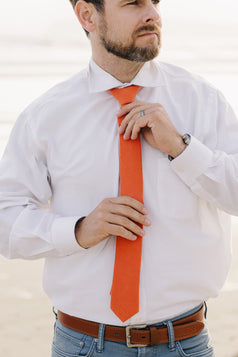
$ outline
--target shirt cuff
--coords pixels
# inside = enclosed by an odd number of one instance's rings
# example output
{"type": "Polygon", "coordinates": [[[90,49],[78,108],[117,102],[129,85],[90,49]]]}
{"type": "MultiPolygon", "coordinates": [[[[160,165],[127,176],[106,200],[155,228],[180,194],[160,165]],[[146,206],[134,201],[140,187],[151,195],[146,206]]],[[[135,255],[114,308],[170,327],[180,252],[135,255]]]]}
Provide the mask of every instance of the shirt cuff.
{"type": "Polygon", "coordinates": [[[79,218],[80,217],[59,217],[54,220],[51,231],[53,244],[56,250],[63,256],[71,255],[80,251],[85,251],[85,249],[78,244],[76,240],[75,233],[75,225],[79,218]]]}
{"type": "Polygon", "coordinates": [[[182,180],[185,183],[190,187],[196,184],[197,178],[204,173],[211,164],[213,156],[213,152],[207,147],[198,140],[195,137],[191,136],[191,142],[181,154],[171,162],[171,167],[173,170],[182,180]]]}

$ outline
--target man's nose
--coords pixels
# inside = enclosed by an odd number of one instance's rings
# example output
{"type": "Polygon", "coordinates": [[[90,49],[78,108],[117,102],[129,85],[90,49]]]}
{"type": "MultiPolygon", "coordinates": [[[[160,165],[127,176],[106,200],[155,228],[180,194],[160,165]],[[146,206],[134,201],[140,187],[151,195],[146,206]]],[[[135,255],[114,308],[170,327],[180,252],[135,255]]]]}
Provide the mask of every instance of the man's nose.
{"type": "Polygon", "coordinates": [[[152,2],[153,1],[148,1],[144,9],[143,22],[145,24],[149,23],[150,22],[154,22],[158,23],[159,26],[161,26],[161,18],[159,10],[155,6],[152,2]]]}

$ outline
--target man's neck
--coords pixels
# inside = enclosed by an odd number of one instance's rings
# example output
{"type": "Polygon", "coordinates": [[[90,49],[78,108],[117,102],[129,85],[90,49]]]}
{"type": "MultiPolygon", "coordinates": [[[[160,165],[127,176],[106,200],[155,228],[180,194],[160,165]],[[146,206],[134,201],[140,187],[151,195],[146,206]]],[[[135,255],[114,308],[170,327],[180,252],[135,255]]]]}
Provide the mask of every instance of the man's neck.
{"type": "Polygon", "coordinates": [[[117,57],[113,55],[106,56],[106,58],[102,58],[103,56],[99,58],[93,54],[93,59],[98,66],[121,82],[124,83],[130,83],[143,66],[145,64],[142,62],[130,61],[117,57]]]}

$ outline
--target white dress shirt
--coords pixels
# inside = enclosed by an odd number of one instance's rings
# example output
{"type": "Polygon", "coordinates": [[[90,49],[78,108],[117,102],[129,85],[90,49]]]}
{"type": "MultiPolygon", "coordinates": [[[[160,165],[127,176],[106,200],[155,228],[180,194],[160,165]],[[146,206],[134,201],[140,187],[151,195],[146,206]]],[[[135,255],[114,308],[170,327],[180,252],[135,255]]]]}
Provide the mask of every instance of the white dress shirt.
{"type": "Polygon", "coordinates": [[[178,67],[153,61],[146,63],[131,83],[142,86],[135,100],[161,103],[180,134],[188,133],[192,135],[191,143],[179,157],[170,162],[166,154],[152,147],[142,138],[142,147],[144,199],[152,225],[144,228],[146,232],[143,243],[140,291],[140,312],[123,324],[110,309],[110,292],[114,265],[115,237],[110,237],[92,248],[84,249],[77,244],[74,234],[75,224],[79,217],[86,216],[106,197],[115,197],[119,195],[119,143],[116,113],[119,109],[119,104],[107,89],[122,86],[120,82],[100,68],[91,60],[89,67],[70,79],[56,86],[31,104],[19,117],[12,132],[0,165],[0,251],[5,257],[29,259],[46,258],[43,285],[55,308],[71,315],[90,320],[117,325],[157,322],[177,315],[191,309],[210,297],[216,296],[224,283],[231,261],[230,222],[229,214],[238,215],[238,123],[232,110],[220,92],[203,80],[178,67]]]}

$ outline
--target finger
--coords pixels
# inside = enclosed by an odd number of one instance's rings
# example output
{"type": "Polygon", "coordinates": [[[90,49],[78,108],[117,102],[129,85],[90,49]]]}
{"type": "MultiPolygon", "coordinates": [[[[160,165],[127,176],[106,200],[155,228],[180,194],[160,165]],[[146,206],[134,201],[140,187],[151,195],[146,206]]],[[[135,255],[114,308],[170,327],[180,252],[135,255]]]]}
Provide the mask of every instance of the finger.
{"type": "Polygon", "coordinates": [[[134,140],[137,139],[141,129],[147,126],[148,122],[148,115],[145,119],[145,117],[139,117],[137,120],[133,119],[129,122],[125,130],[123,137],[126,140],[130,139],[134,140]]]}
{"type": "Polygon", "coordinates": [[[126,239],[133,241],[134,241],[139,237],[133,233],[125,228],[121,226],[116,225],[108,223],[108,229],[109,235],[119,236],[126,239]]]}
{"type": "Polygon", "coordinates": [[[145,225],[146,226],[150,226],[151,224],[150,220],[147,217],[147,216],[128,206],[122,205],[114,205],[112,208],[111,213],[115,215],[127,217],[129,219],[133,221],[137,224],[145,225]]]}
{"type": "Polygon", "coordinates": [[[132,110],[136,110],[138,114],[141,110],[154,110],[154,109],[159,107],[164,108],[158,103],[154,103],[138,101],[135,101],[122,107],[120,109],[117,113],[118,116],[121,117],[126,115],[132,111],[132,110]]]}
{"type": "Polygon", "coordinates": [[[132,135],[133,128],[135,124],[135,120],[131,120],[128,124],[125,129],[124,134],[123,136],[124,140],[129,140],[131,137],[131,133],[132,135]]]}
{"type": "Polygon", "coordinates": [[[139,134],[141,129],[146,127],[148,126],[149,118],[149,117],[142,117],[136,121],[133,126],[131,132],[131,139],[134,140],[138,137],[139,134]]]}
{"type": "Polygon", "coordinates": [[[145,232],[142,227],[141,227],[133,221],[125,216],[113,214],[108,214],[106,218],[107,222],[112,224],[120,226],[128,230],[134,234],[140,236],[144,236],[145,234],[145,232]]]}
{"type": "Polygon", "coordinates": [[[138,115],[138,110],[137,108],[133,108],[125,117],[122,121],[120,126],[119,129],[119,134],[123,134],[125,131],[130,121],[131,122],[133,120],[135,121],[137,119],[138,115]]]}
{"type": "Polygon", "coordinates": [[[140,212],[146,215],[149,213],[147,208],[144,205],[144,204],[137,200],[129,196],[121,196],[117,197],[108,199],[109,201],[110,202],[116,204],[116,203],[128,206],[133,208],[139,212],[140,212]]]}
{"type": "MultiPolygon", "coordinates": [[[[142,105],[144,106],[139,105],[131,110],[125,117],[122,121],[120,126],[119,129],[119,134],[123,134],[126,130],[128,125],[129,125],[130,121],[132,121],[134,122],[142,118],[144,119],[144,116],[146,116],[148,120],[148,114],[152,114],[155,110],[155,106],[153,105],[152,107],[149,103],[145,103],[148,105],[142,105]],[[141,113],[143,111],[144,113],[141,117],[141,113]]],[[[128,131],[126,137],[128,138],[128,131]]]]}
{"type": "Polygon", "coordinates": [[[123,116],[127,114],[133,109],[144,104],[149,104],[147,103],[138,101],[134,101],[134,102],[128,104],[120,108],[120,109],[117,113],[117,114],[119,117],[123,116]]]}

